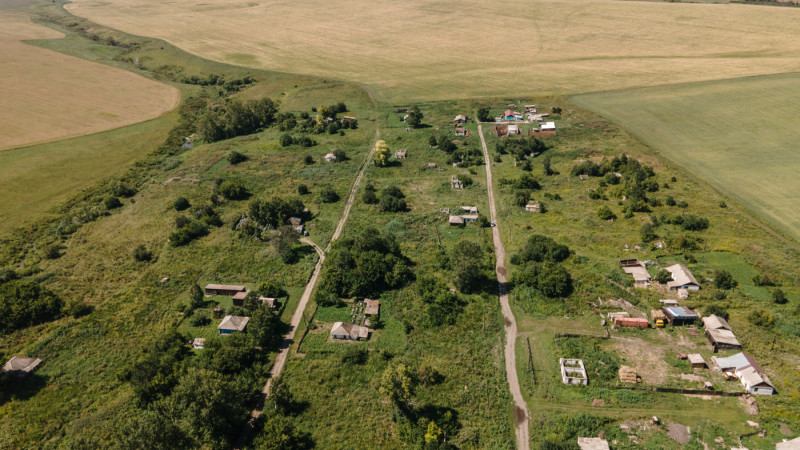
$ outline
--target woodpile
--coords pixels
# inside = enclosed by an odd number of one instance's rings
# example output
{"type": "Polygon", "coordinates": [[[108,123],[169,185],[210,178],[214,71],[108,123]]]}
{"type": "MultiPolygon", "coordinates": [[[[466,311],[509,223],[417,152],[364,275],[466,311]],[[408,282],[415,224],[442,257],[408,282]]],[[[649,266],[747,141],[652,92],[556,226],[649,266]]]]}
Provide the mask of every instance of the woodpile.
{"type": "Polygon", "coordinates": [[[634,368],[627,366],[622,365],[619,369],[619,378],[621,382],[626,383],[641,383],[641,378],[637,374],[634,368]]]}

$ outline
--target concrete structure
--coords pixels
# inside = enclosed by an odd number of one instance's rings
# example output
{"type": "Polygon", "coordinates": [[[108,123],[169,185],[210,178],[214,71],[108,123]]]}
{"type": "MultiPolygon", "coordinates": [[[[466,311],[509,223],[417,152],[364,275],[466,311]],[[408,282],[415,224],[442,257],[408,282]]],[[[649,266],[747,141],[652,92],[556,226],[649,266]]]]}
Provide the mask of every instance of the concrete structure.
{"type": "Polygon", "coordinates": [[[579,437],[577,441],[578,445],[581,450],[609,450],[610,448],[608,443],[605,439],[599,438],[595,438],[579,437]]]}
{"type": "Polygon", "coordinates": [[[261,301],[261,303],[266,305],[270,308],[274,309],[277,304],[277,300],[278,299],[269,297],[259,296],[259,301],[261,301]]]}
{"type": "Polygon", "coordinates": [[[562,380],[564,384],[577,384],[588,385],[588,380],[587,375],[582,359],[570,359],[560,358],[559,361],[562,380]]]}
{"type": "Polygon", "coordinates": [[[527,204],[525,208],[527,212],[530,212],[539,213],[541,209],[540,204],[534,200],[530,200],[527,204]]]}
{"type": "Polygon", "coordinates": [[[40,359],[32,357],[14,356],[5,363],[2,368],[2,372],[19,377],[25,377],[33,373],[42,362],[40,359]]]}
{"type": "Polygon", "coordinates": [[[330,335],[332,339],[345,340],[351,340],[368,339],[369,335],[369,328],[360,326],[352,323],[339,322],[335,322],[331,329],[330,335]]]}
{"type": "Polygon", "coordinates": [[[220,324],[218,326],[218,331],[220,335],[228,335],[232,334],[236,332],[242,332],[246,331],[247,325],[249,322],[250,318],[245,316],[235,316],[229,315],[224,317],[220,324]]]}
{"type": "Polygon", "coordinates": [[[192,345],[194,349],[203,349],[206,338],[196,338],[192,341],[192,345]]]}
{"type": "Polygon", "coordinates": [[[449,226],[454,227],[463,227],[465,226],[465,222],[462,216],[456,215],[450,215],[449,218],[449,226]]]}
{"type": "Polygon", "coordinates": [[[205,288],[205,295],[209,296],[213,295],[228,296],[233,296],[240,292],[246,291],[246,287],[239,285],[208,284],[205,288]]]}
{"type": "Polygon", "coordinates": [[[673,325],[693,324],[698,318],[697,314],[688,308],[680,306],[673,306],[671,307],[663,307],[662,310],[665,314],[669,323],[673,325]]]}
{"type": "Polygon", "coordinates": [[[407,157],[407,150],[405,149],[401,149],[397,151],[396,151],[394,155],[396,159],[406,159],[407,157]]]}
{"type": "Polygon", "coordinates": [[[509,124],[507,130],[509,135],[518,135],[520,134],[520,130],[518,125],[514,124],[509,124]]]}
{"type": "Polygon", "coordinates": [[[700,290],[700,285],[688,269],[687,267],[681,264],[676,264],[665,269],[672,275],[672,281],[668,282],[667,286],[669,290],[676,290],[680,289],[693,290],[700,290]]]}
{"type": "Polygon", "coordinates": [[[549,131],[555,132],[556,130],[556,126],[554,122],[546,122],[540,125],[540,129],[542,132],[549,131]]]}
{"type": "Polygon", "coordinates": [[[638,287],[645,287],[650,285],[651,277],[644,264],[637,259],[625,259],[623,260],[619,260],[619,263],[625,273],[630,274],[634,279],[635,285],[638,287]]]}
{"type": "Polygon", "coordinates": [[[678,306],[678,301],[673,299],[663,299],[658,301],[664,306],[678,306]]]}
{"type": "Polygon", "coordinates": [[[333,153],[329,153],[324,156],[325,161],[330,162],[336,161],[337,158],[336,157],[333,153]]]}

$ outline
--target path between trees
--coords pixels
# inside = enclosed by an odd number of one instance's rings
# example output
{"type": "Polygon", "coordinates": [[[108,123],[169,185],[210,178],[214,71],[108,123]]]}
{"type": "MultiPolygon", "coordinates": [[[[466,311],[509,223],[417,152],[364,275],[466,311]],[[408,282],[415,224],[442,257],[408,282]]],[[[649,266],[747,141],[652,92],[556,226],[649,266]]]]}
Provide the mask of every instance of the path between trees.
{"type": "MultiPolygon", "coordinates": [[[[352,186],[341,217],[333,234],[324,251],[315,243],[307,238],[301,238],[300,241],[313,247],[319,255],[319,259],[307,284],[289,324],[289,332],[285,335],[268,379],[262,391],[258,406],[251,413],[251,419],[246,428],[236,447],[241,448],[252,429],[252,424],[261,414],[266,399],[269,395],[273,381],[279,377],[286,363],[291,345],[294,341],[295,333],[304,316],[305,310],[316,285],[326,255],[335,240],[340,237],[354,202],[358,186],[374,153],[374,146],[373,144],[352,186]]],[[[376,128],[375,142],[380,138],[380,129],[376,128]]]]}
{"type": "Polygon", "coordinates": [[[506,340],[505,345],[505,365],[508,383],[515,406],[517,448],[521,450],[530,450],[529,425],[529,415],[524,397],[522,395],[516,368],[515,346],[517,337],[517,328],[515,318],[510,307],[507,291],[507,271],[505,265],[505,249],[502,242],[497,221],[490,160],[482,130],[482,126],[478,123],[478,129],[484,156],[486,172],[486,181],[489,199],[490,211],[490,220],[496,224],[492,229],[496,258],[496,272],[499,285],[499,295],[504,322],[506,340]]]}

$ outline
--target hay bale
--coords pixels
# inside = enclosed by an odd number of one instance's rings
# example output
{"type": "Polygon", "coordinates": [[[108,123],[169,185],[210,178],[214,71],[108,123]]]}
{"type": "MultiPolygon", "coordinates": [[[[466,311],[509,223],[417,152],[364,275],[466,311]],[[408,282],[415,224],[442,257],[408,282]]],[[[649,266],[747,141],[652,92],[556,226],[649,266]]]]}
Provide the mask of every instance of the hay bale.
{"type": "Polygon", "coordinates": [[[637,374],[635,370],[631,367],[622,365],[624,366],[620,366],[618,373],[620,381],[624,383],[637,383],[641,381],[637,374]]]}

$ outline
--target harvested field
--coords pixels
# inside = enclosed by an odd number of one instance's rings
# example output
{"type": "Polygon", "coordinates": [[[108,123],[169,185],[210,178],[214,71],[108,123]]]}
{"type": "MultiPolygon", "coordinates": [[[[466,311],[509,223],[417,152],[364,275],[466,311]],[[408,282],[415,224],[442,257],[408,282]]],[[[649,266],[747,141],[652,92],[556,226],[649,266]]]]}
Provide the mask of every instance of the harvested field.
{"type": "Polygon", "coordinates": [[[662,154],[796,239],[800,239],[800,211],[796,207],[800,198],[800,159],[797,155],[796,144],[800,138],[800,117],[795,113],[800,97],[800,75],[792,74],[680,85],[577,96],[572,99],[578,104],[593,110],[619,123],[662,154]]]}
{"type": "Polygon", "coordinates": [[[107,26],[135,34],[162,38],[192,53],[218,61],[284,72],[317,75],[366,84],[378,99],[391,102],[499,95],[576,93],[800,70],[800,9],[736,4],[700,4],[595,0],[558,0],[504,5],[476,0],[413,0],[405,2],[335,0],[323,3],[315,1],[265,2],[210,0],[199,4],[188,0],[158,2],[151,0],[78,0],[65,6],[70,12],[107,26]]]}
{"type": "Polygon", "coordinates": [[[25,15],[16,13],[0,13],[0,54],[4,55],[0,69],[0,94],[6,107],[0,110],[0,150],[84,135],[137,123],[156,117],[171,109],[177,104],[180,95],[177,89],[145,78],[129,72],[26,44],[22,40],[62,38],[62,34],[46,27],[34,24],[25,15]]]}

